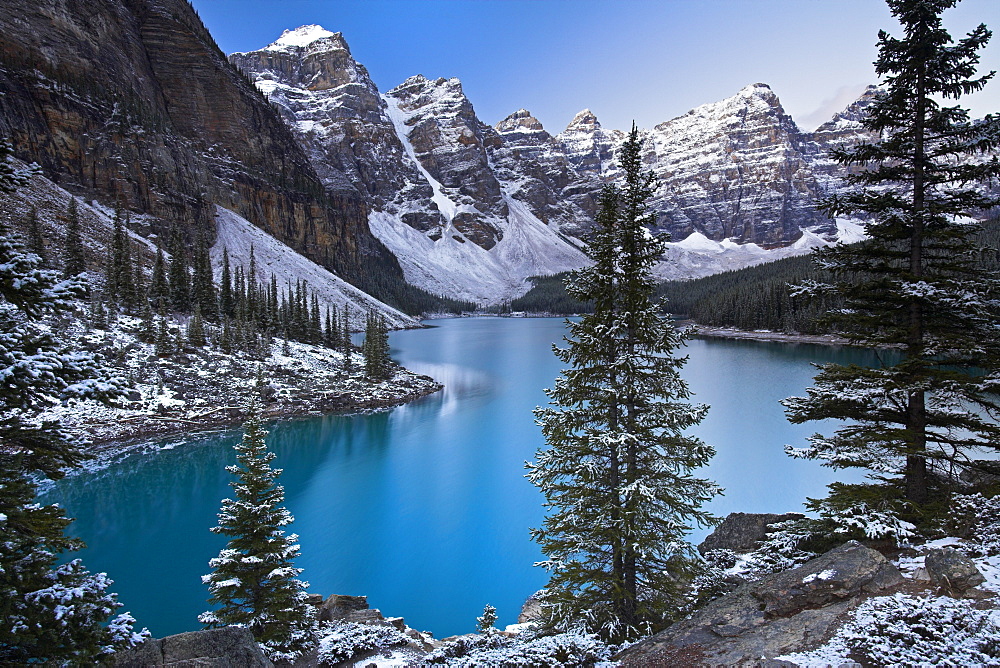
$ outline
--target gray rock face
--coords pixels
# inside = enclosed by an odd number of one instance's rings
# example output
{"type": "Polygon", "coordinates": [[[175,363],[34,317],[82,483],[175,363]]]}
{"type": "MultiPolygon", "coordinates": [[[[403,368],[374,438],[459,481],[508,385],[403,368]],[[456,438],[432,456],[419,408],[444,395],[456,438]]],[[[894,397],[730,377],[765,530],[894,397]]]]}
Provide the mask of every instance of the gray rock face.
{"type": "Polygon", "coordinates": [[[527,110],[521,109],[497,124],[494,128],[502,141],[489,145],[489,154],[493,168],[499,180],[506,185],[508,193],[517,200],[525,202],[540,220],[567,234],[582,236],[591,227],[593,215],[596,211],[596,195],[601,183],[592,177],[580,174],[569,161],[559,144],[527,110]]]}
{"type": "Polygon", "coordinates": [[[406,153],[396,134],[385,104],[364,66],[355,61],[342,34],[328,32],[317,26],[305,26],[287,32],[276,42],[261,50],[230,54],[229,60],[253,80],[257,86],[280,111],[306,151],[314,168],[329,188],[361,193],[372,208],[398,210],[404,203],[408,211],[420,213],[412,218],[420,229],[428,229],[440,222],[440,214],[431,199],[432,191],[406,153]]]}
{"type": "Polygon", "coordinates": [[[222,628],[183,633],[159,639],[151,639],[132,650],[115,655],[115,667],[137,668],[148,666],[162,666],[220,668],[272,668],[273,664],[267,659],[254,639],[249,629],[238,627],[222,627],[222,628]]]}
{"type": "Polygon", "coordinates": [[[768,576],[757,582],[742,586],[660,633],[629,648],[614,658],[626,666],[692,665],[781,665],[772,659],[788,652],[811,649],[827,641],[840,624],[843,616],[866,596],[875,594],[902,582],[900,571],[877,552],[852,541],[794,569],[768,576]],[[682,659],[691,663],[676,663],[682,659]]]}
{"type": "Polygon", "coordinates": [[[789,520],[802,519],[804,515],[797,513],[776,514],[760,513],[731,513],[723,521],[697,548],[703,554],[711,550],[727,549],[737,553],[744,553],[753,551],[766,536],[769,525],[789,520]]]}
{"type": "Polygon", "coordinates": [[[973,561],[954,548],[946,547],[932,549],[925,558],[925,567],[932,584],[953,595],[960,595],[969,589],[985,582],[985,578],[975,565],[973,561]]]}
{"type": "Polygon", "coordinates": [[[658,125],[646,135],[647,161],[662,183],[652,206],[658,213],[657,226],[678,241],[697,231],[714,240],[731,239],[739,243],[754,243],[766,247],[789,245],[801,236],[800,228],[814,228],[821,233],[832,233],[836,228],[827,217],[815,210],[814,203],[820,192],[807,155],[800,149],[804,136],[783,109],[776,95],[764,84],[752,84],[726,100],[697,107],[682,116],[658,125]]]}
{"type": "MultiPolygon", "coordinates": [[[[369,618],[372,612],[378,612],[370,609],[366,596],[332,595],[321,604],[318,613],[319,621],[356,620],[348,618],[355,616],[369,618]]],[[[378,618],[382,618],[380,612],[378,618]]]]}
{"type": "Polygon", "coordinates": [[[469,240],[488,250],[502,238],[502,224],[508,213],[501,186],[490,167],[487,146],[499,142],[496,132],[479,120],[458,79],[454,78],[431,80],[417,74],[385,94],[394,99],[405,117],[406,132],[417,159],[432,178],[439,182],[460,209],[452,218],[453,226],[469,240]]]}
{"type": "Polygon", "coordinates": [[[518,623],[526,623],[540,621],[542,616],[542,605],[539,596],[544,590],[531,595],[524,603],[518,617],[518,623]]]}

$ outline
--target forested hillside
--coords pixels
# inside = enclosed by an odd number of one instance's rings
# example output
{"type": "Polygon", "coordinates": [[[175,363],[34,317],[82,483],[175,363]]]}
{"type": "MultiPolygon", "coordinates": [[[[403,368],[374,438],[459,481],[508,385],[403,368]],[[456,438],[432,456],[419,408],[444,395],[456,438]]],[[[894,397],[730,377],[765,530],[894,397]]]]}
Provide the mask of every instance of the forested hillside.
{"type": "MultiPolygon", "coordinates": [[[[668,312],[691,318],[699,324],[750,330],[761,329],[805,333],[825,333],[829,331],[818,319],[821,314],[838,305],[833,298],[791,297],[791,287],[808,280],[824,280],[825,275],[813,265],[812,256],[797,256],[689,281],[668,281],[659,286],[658,295],[665,300],[668,312]]],[[[524,296],[510,303],[511,310],[565,314],[592,312],[592,306],[569,298],[562,284],[565,273],[554,276],[533,278],[534,287],[524,296]]],[[[986,268],[1000,272],[1000,214],[995,213],[983,223],[984,228],[979,237],[980,259],[986,268]]]]}

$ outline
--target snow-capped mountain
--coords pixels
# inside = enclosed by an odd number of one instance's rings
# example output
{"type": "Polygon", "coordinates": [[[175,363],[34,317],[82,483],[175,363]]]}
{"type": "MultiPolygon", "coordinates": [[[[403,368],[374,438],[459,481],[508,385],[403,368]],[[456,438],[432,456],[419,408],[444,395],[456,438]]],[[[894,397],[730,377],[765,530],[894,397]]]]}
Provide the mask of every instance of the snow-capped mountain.
{"type": "MultiPolygon", "coordinates": [[[[259,89],[279,108],[328,187],[351,188],[367,197],[372,211],[368,220],[372,231],[396,256],[408,281],[431,292],[482,303],[496,303],[526,292],[528,276],[554,273],[581,266],[587,259],[554,225],[546,225],[521,192],[521,171],[506,155],[498,156],[499,170],[495,165],[490,149],[502,142],[496,130],[479,121],[457,78],[432,80],[417,75],[381,96],[364,67],[353,59],[343,36],[312,25],[285,32],[277,41],[259,51],[233,54],[230,60],[255,80],[259,89]]],[[[559,206],[554,193],[547,193],[548,200],[559,206]]],[[[586,221],[586,213],[576,213],[577,221],[586,221]]]]}
{"type": "MultiPolygon", "coordinates": [[[[592,111],[582,110],[560,134],[552,135],[524,108],[491,127],[479,120],[458,79],[430,79],[418,74],[381,95],[363,66],[355,61],[343,36],[315,25],[290,30],[261,50],[229,56],[279,109],[328,187],[354,190],[368,199],[372,233],[396,255],[408,281],[429,291],[490,304],[523,293],[527,276],[573,269],[587,260],[579,249],[592,222],[600,187],[618,176],[617,155],[627,133],[604,129],[592,111]]],[[[801,133],[769,86],[753,83],[726,100],[705,105],[641,133],[648,153],[646,159],[662,183],[653,205],[658,231],[669,232],[675,241],[663,276],[702,275],[800,252],[837,238],[838,225],[814,209],[816,199],[836,188],[840,168],[825,156],[830,146],[856,141],[862,133],[857,121],[871,92],[814,133],[801,133]]]]}

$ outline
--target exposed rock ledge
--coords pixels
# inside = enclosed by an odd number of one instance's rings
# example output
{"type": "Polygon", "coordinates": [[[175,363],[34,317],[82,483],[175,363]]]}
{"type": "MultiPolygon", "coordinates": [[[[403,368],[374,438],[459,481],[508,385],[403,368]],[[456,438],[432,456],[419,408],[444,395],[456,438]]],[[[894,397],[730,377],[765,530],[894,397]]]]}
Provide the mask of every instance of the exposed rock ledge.
{"type": "Polygon", "coordinates": [[[704,325],[692,324],[691,328],[694,335],[712,338],[720,338],[788,343],[804,343],[826,345],[851,345],[846,338],[834,335],[787,333],[768,330],[742,330],[734,328],[712,327],[704,325]]]}
{"type": "Polygon", "coordinates": [[[625,667],[687,665],[793,666],[773,658],[791,652],[804,651],[818,646],[829,640],[851,610],[867,595],[883,592],[904,582],[901,572],[878,552],[852,540],[796,568],[767,576],[758,581],[744,585],[695,612],[692,616],[630,647],[615,657],[625,667]]]}

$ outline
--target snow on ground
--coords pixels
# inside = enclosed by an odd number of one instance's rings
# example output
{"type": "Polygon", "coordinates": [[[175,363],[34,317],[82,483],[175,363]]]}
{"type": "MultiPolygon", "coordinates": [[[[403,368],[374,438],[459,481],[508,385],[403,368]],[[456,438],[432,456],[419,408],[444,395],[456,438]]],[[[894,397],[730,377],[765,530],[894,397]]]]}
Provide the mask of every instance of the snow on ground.
{"type": "MultiPolygon", "coordinates": [[[[181,347],[168,355],[157,355],[154,345],[138,340],[139,319],[122,315],[106,329],[87,327],[81,319],[70,323],[59,335],[70,348],[95,351],[103,355],[108,374],[126,380],[129,389],[122,404],[110,407],[92,400],[74,400],[48,407],[39,419],[59,421],[63,428],[99,443],[141,438],[151,441],[156,435],[182,433],[241,423],[240,407],[261,373],[270,388],[271,398],[263,407],[267,418],[391,407],[436,390],[441,386],[429,377],[417,375],[398,366],[388,380],[375,382],[365,378],[363,357],[357,350],[351,354],[351,370],[345,371],[343,353],[326,348],[293,341],[274,340],[264,355],[250,356],[240,348],[228,355],[213,345],[201,348],[181,347]]],[[[182,340],[183,320],[170,320],[170,338],[176,342],[182,340]]],[[[98,469],[114,459],[116,447],[107,459],[91,464],[98,469]]],[[[210,335],[215,338],[219,331],[210,325],[210,335]]],[[[174,447],[160,443],[157,447],[174,447]]]]}
{"type": "Polygon", "coordinates": [[[346,282],[328,270],[306,258],[232,211],[217,206],[216,222],[217,236],[211,255],[216,281],[221,279],[223,250],[228,251],[231,267],[243,266],[245,270],[249,267],[250,248],[253,248],[257,269],[257,281],[264,284],[269,283],[272,272],[276,277],[279,289],[283,291],[290,282],[294,286],[297,280],[306,280],[311,292],[315,292],[319,298],[321,313],[325,313],[326,304],[335,305],[341,313],[346,306],[350,308],[352,329],[359,330],[364,328],[366,313],[373,310],[383,314],[389,327],[393,329],[418,327],[416,320],[379,301],[346,282]]]}

